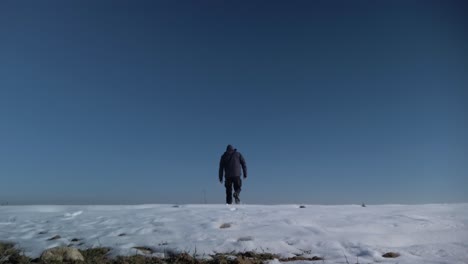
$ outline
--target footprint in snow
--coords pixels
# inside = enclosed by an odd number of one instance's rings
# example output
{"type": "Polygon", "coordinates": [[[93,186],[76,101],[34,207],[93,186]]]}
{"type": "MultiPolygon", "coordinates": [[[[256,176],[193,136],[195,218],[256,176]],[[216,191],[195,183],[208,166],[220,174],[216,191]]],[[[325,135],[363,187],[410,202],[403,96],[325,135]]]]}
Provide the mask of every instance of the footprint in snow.
{"type": "Polygon", "coordinates": [[[238,240],[238,242],[243,242],[252,241],[253,239],[253,237],[249,236],[245,236],[247,237],[240,237],[238,240]]]}
{"type": "Polygon", "coordinates": [[[60,235],[56,235],[46,240],[51,241],[56,240],[61,238],[61,236],[60,235]]]}
{"type": "Polygon", "coordinates": [[[222,229],[230,228],[231,226],[231,224],[229,223],[224,223],[219,227],[222,229]]]}

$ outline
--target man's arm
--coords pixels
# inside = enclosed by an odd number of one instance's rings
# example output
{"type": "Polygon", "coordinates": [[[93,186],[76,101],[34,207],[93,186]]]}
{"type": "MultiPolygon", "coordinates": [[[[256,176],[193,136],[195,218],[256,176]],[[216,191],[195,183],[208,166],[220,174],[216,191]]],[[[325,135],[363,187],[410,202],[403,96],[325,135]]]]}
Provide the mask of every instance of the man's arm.
{"type": "Polygon", "coordinates": [[[221,156],[220,162],[219,165],[219,181],[222,182],[223,180],[224,169],[223,158],[225,156],[221,156]]]}
{"type": "Polygon", "coordinates": [[[244,178],[247,178],[247,167],[244,157],[243,158],[242,154],[240,154],[240,162],[242,167],[244,178]]]}

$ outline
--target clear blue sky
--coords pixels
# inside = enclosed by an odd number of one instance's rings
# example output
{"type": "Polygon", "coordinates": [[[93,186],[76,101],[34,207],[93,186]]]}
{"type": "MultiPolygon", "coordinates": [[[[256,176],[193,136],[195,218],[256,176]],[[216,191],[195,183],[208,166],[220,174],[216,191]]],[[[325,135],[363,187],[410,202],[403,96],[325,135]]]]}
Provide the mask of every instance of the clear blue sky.
{"type": "Polygon", "coordinates": [[[8,1],[0,1],[0,201],[15,204],[45,203],[62,204],[201,203],[204,189],[209,203],[224,203],[224,189],[217,179],[219,159],[227,144],[233,144],[245,157],[250,171],[241,196],[246,203],[318,203],[322,204],[379,203],[427,203],[468,202],[468,4],[463,1],[78,1],[8,1]]]}

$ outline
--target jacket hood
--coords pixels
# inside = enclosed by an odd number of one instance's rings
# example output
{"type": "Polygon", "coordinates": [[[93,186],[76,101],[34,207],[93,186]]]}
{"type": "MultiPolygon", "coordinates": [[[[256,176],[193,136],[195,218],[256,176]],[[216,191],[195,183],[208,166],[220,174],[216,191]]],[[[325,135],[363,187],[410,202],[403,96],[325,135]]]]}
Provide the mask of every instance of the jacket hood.
{"type": "Polygon", "coordinates": [[[233,146],[229,144],[226,149],[226,152],[232,152],[237,150],[236,148],[235,150],[233,146]]]}

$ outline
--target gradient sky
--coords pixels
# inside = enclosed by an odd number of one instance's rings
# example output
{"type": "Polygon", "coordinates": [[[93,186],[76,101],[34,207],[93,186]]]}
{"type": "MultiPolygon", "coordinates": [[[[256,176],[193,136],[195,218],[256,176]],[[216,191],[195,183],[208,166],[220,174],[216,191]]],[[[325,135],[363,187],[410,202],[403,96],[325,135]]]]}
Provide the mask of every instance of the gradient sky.
{"type": "Polygon", "coordinates": [[[310,203],[319,204],[468,202],[468,4],[463,1],[94,1],[0,1],[0,203],[21,204],[119,204],[146,203],[202,203],[205,191],[208,203],[224,203],[224,189],[217,179],[219,159],[228,144],[233,144],[245,156],[249,171],[241,197],[245,203],[310,203]]]}

